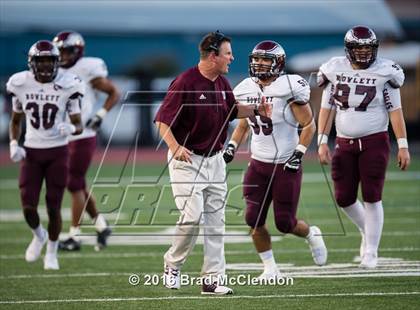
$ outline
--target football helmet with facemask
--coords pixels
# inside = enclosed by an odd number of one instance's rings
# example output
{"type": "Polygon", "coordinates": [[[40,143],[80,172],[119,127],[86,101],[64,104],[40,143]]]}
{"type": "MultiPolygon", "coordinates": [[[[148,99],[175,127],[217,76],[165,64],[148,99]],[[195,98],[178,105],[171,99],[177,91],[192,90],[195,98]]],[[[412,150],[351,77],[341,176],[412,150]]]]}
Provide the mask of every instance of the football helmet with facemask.
{"type": "Polygon", "coordinates": [[[54,37],[53,42],[57,47],[60,51],[61,57],[60,66],[64,68],[69,68],[73,66],[81,57],[83,57],[84,52],[85,42],[81,34],[73,31],[64,31],[59,33],[54,37]]]}
{"type": "Polygon", "coordinates": [[[249,76],[262,80],[266,80],[273,77],[277,77],[281,74],[283,70],[285,65],[286,55],[284,50],[280,44],[274,41],[266,40],[258,43],[254,48],[249,56],[249,76]],[[255,60],[258,58],[271,59],[271,64],[269,65],[259,63],[255,60]]]}
{"type": "Polygon", "coordinates": [[[60,54],[58,49],[50,41],[44,40],[40,40],[32,45],[28,52],[28,65],[30,69],[34,75],[36,80],[42,83],[48,83],[53,81],[57,75],[58,71],[60,54]]]}
{"type": "Polygon", "coordinates": [[[373,30],[368,27],[364,26],[356,26],[347,31],[344,39],[346,56],[351,63],[356,65],[362,69],[366,69],[376,60],[379,43],[373,30]]]}

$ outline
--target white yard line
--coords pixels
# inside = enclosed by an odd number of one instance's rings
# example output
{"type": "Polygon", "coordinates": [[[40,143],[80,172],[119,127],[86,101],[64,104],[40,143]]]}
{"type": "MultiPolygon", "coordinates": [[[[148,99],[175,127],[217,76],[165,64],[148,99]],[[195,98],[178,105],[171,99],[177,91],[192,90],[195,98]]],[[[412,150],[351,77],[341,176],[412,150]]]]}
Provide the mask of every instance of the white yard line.
{"type": "Polygon", "coordinates": [[[207,300],[216,298],[235,299],[286,299],[309,298],[319,298],[342,297],[357,297],[398,296],[407,296],[420,295],[420,292],[416,291],[408,292],[375,292],[353,293],[342,293],[320,294],[294,294],[272,295],[261,295],[257,296],[245,295],[221,296],[222,297],[212,296],[207,297],[205,296],[176,296],[154,297],[144,297],[122,298],[97,298],[75,299],[65,299],[43,300],[27,300],[5,301],[0,301],[0,304],[40,304],[63,303],[97,302],[122,302],[145,301],[179,300],[207,300]]]}
{"type": "MultiPolygon", "coordinates": [[[[420,261],[412,261],[399,258],[379,258],[378,267],[375,269],[363,269],[359,268],[357,263],[339,263],[329,264],[323,267],[313,266],[295,266],[291,263],[279,264],[277,266],[285,276],[295,278],[324,278],[379,277],[408,276],[420,276],[420,261]]],[[[100,272],[98,273],[75,273],[67,274],[59,273],[47,274],[43,273],[39,274],[28,274],[8,275],[0,276],[1,280],[37,278],[82,278],[93,277],[128,276],[133,273],[118,273],[100,272]]],[[[227,264],[226,268],[230,277],[233,275],[241,275],[253,273],[260,273],[263,269],[262,263],[235,263],[233,264],[227,264]]],[[[152,274],[157,272],[150,272],[148,273],[140,272],[134,274],[141,275],[152,274]]],[[[200,272],[189,272],[185,274],[198,276],[200,272]]]]}

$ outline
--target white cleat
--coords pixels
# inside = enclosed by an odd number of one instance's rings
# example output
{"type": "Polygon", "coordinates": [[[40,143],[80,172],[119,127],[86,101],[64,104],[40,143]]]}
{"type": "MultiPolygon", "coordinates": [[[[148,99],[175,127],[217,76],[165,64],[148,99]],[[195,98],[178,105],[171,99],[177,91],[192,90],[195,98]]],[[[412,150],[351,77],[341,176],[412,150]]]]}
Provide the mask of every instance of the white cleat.
{"type": "Polygon", "coordinates": [[[310,229],[310,237],[306,239],[306,241],[309,245],[312,255],[314,261],[316,265],[321,266],[325,265],[327,261],[328,252],[321,234],[321,230],[316,226],[311,226],[310,229]]]}
{"type": "Polygon", "coordinates": [[[163,280],[164,286],[170,289],[180,289],[180,270],[178,269],[172,268],[166,265],[165,264],[164,269],[163,280]]]}
{"type": "Polygon", "coordinates": [[[204,295],[229,295],[233,294],[233,290],[231,288],[224,286],[220,285],[216,282],[215,282],[211,284],[209,284],[203,283],[202,288],[201,294],[204,295]]]}
{"type": "Polygon", "coordinates": [[[59,270],[59,265],[58,261],[57,256],[56,254],[46,254],[44,258],[44,270],[59,270]]]}
{"type": "Polygon", "coordinates": [[[256,278],[258,281],[260,285],[275,285],[277,284],[279,280],[283,279],[283,276],[279,270],[276,270],[271,272],[269,271],[264,271],[261,275],[256,278]]]}
{"type": "Polygon", "coordinates": [[[274,270],[276,271],[265,271],[260,275],[257,278],[258,280],[263,281],[267,281],[275,279],[284,278],[279,270],[274,270]]]}
{"type": "Polygon", "coordinates": [[[377,267],[377,260],[378,262],[377,254],[373,253],[365,253],[363,257],[361,262],[359,266],[361,268],[369,269],[373,269],[377,267]]]}
{"type": "Polygon", "coordinates": [[[43,229],[44,238],[42,239],[37,238],[39,237],[34,236],[31,242],[27,248],[25,254],[25,260],[28,262],[34,262],[40,257],[43,246],[44,246],[48,239],[48,235],[47,230],[43,229]]]}

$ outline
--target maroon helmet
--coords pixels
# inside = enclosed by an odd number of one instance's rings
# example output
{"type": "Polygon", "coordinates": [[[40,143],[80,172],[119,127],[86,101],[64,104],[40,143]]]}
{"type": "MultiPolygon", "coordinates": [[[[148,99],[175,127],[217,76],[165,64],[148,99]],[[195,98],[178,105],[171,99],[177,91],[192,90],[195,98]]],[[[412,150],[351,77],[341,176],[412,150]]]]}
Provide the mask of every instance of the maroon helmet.
{"type": "Polygon", "coordinates": [[[83,57],[84,52],[85,42],[81,34],[73,31],[64,31],[59,33],[54,37],[53,42],[57,47],[60,50],[61,58],[60,66],[64,68],[68,68],[73,66],[81,57],[83,57]]]}
{"type": "Polygon", "coordinates": [[[56,46],[52,44],[52,42],[45,40],[40,40],[32,45],[28,52],[28,65],[35,77],[35,79],[42,83],[47,83],[53,81],[56,76],[58,72],[60,54],[56,46]]]}
{"type": "Polygon", "coordinates": [[[284,68],[285,64],[286,55],[284,50],[281,45],[274,41],[265,40],[258,43],[254,48],[249,56],[249,76],[257,78],[263,80],[268,79],[272,77],[278,77],[282,72],[284,68]],[[271,65],[265,65],[259,64],[254,61],[255,58],[263,58],[272,60],[271,65]]]}
{"type": "Polygon", "coordinates": [[[359,66],[360,68],[365,69],[369,67],[376,59],[379,44],[375,34],[369,27],[363,26],[356,26],[347,31],[344,39],[346,56],[350,62],[359,66]],[[366,47],[367,49],[362,50],[360,49],[366,47]]]}

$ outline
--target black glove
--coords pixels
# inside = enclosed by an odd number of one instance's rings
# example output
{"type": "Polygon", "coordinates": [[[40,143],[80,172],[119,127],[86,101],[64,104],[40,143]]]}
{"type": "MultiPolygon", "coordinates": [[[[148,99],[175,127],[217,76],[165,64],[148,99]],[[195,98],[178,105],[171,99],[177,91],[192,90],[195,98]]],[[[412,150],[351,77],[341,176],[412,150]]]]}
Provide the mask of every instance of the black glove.
{"type": "Polygon", "coordinates": [[[223,158],[226,163],[230,163],[234,158],[235,153],[236,149],[235,145],[231,143],[229,143],[223,153],[223,158]]]}
{"type": "Polygon", "coordinates": [[[283,169],[291,172],[297,172],[301,166],[302,160],[304,153],[298,150],[294,150],[293,154],[292,155],[286,162],[283,169]]]}
{"type": "Polygon", "coordinates": [[[102,117],[96,114],[96,115],[91,118],[87,121],[86,126],[88,128],[90,128],[94,130],[98,130],[102,122],[102,117]]]}

